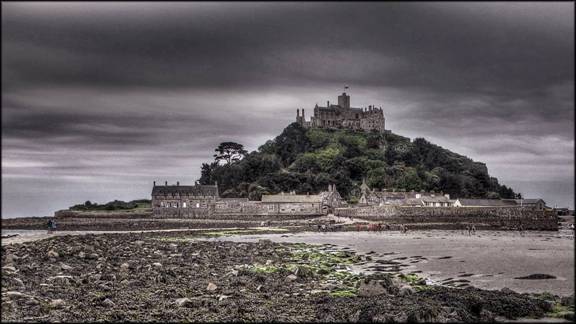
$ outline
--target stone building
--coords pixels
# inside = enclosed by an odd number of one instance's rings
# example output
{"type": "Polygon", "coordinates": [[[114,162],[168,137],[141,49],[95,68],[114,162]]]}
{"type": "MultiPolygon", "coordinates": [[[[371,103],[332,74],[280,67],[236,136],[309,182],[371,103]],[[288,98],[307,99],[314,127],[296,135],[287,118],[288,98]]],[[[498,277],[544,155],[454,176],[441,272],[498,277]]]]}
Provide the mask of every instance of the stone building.
{"type": "Polygon", "coordinates": [[[368,131],[374,130],[380,132],[385,132],[385,120],[382,108],[370,105],[363,108],[353,108],[350,104],[350,96],[344,92],[338,98],[338,104],[332,104],[328,101],[325,107],[319,106],[316,104],[310,121],[306,121],[305,112],[304,108],[301,115],[298,108],[297,113],[296,122],[304,127],[309,128],[340,129],[346,129],[368,131]]]}
{"type": "Polygon", "coordinates": [[[321,198],[322,202],[322,209],[324,214],[333,213],[335,208],[339,208],[344,207],[347,205],[337,190],[335,184],[328,185],[328,191],[324,191],[319,194],[321,198]]]}
{"type": "Polygon", "coordinates": [[[481,207],[485,208],[502,207],[519,207],[514,200],[489,199],[457,199],[454,203],[454,207],[481,207]]]}
{"type": "Polygon", "coordinates": [[[216,202],[219,198],[218,185],[206,185],[180,186],[179,182],[174,185],[168,185],[167,181],[164,185],[158,185],[154,182],[152,193],[152,203],[153,215],[156,217],[174,218],[185,217],[200,217],[208,215],[212,213],[216,202]]]}
{"type": "Polygon", "coordinates": [[[293,192],[290,193],[284,193],[273,195],[262,195],[262,199],[261,203],[269,215],[323,215],[322,202],[322,195],[297,195],[293,192]]]}
{"type": "Polygon", "coordinates": [[[386,190],[380,191],[372,190],[369,188],[364,180],[361,186],[361,192],[362,194],[359,200],[359,204],[363,205],[374,206],[394,205],[397,206],[417,206],[440,207],[452,207],[454,203],[448,194],[419,191],[421,192],[412,191],[408,192],[402,190],[398,191],[386,190]]]}
{"type": "Polygon", "coordinates": [[[522,207],[536,210],[540,210],[540,211],[548,208],[546,205],[545,201],[542,199],[537,198],[535,199],[502,199],[505,201],[513,201],[520,207],[522,207]]]}

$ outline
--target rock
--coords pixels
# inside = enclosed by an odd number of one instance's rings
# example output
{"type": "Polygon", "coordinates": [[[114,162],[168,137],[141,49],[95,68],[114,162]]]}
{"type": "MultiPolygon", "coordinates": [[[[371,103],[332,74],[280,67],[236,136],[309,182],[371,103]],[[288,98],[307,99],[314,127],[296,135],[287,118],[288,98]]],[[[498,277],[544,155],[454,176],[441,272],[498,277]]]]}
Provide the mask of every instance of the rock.
{"type": "Polygon", "coordinates": [[[79,258],[85,258],[85,256],[86,256],[84,252],[79,252],[78,255],[79,258]]]}
{"type": "Polygon", "coordinates": [[[193,301],[188,298],[177,298],[175,302],[178,307],[188,307],[193,306],[193,301]]]}
{"type": "Polygon", "coordinates": [[[297,280],[298,277],[296,275],[290,274],[292,275],[289,275],[285,278],[289,281],[293,281],[297,280]]]}
{"type": "Polygon", "coordinates": [[[153,263],[152,266],[154,266],[156,268],[162,268],[162,264],[157,262],[158,263],[153,263]]]}
{"type": "Polygon", "coordinates": [[[50,281],[52,281],[59,284],[65,285],[69,285],[69,280],[73,279],[73,277],[68,275],[61,275],[57,276],[49,277],[45,280],[50,281]]]}
{"type": "Polygon", "coordinates": [[[21,287],[25,287],[25,285],[21,279],[17,278],[12,278],[12,280],[16,285],[21,287]]]}
{"type": "Polygon", "coordinates": [[[266,265],[271,265],[273,263],[272,260],[267,260],[265,264],[266,265]]]}
{"type": "Polygon", "coordinates": [[[368,279],[360,282],[360,285],[358,289],[358,296],[365,297],[369,297],[387,294],[391,294],[392,292],[390,288],[384,283],[377,280],[372,280],[368,279]]]}
{"type": "Polygon", "coordinates": [[[16,260],[16,257],[12,254],[7,254],[5,258],[5,262],[3,262],[7,265],[12,265],[14,261],[15,258],[16,260]]]}
{"type": "Polygon", "coordinates": [[[400,296],[408,296],[413,294],[416,292],[414,288],[409,285],[405,285],[401,287],[400,286],[399,295],[400,296]]]}
{"type": "Polygon", "coordinates": [[[135,241],[134,240],[133,244],[140,246],[144,244],[146,242],[139,240],[135,241]]]}
{"type": "Polygon", "coordinates": [[[60,266],[62,270],[69,270],[73,269],[73,267],[68,265],[64,263],[60,263],[60,266]]]}
{"type": "Polygon", "coordinates": [[[306,267],[300,266],[299,266],[295,269],[294,274],[295,275],[299,277],[303,277],[304,278],[313,276],[313,274],[312,270],[306,267]]]}
{"type": "Polygon", "coordinates": [[[127,263],[124,263],[120,265],[120,271],[128,271],[130,267],[131,266],[127,263]]]}
{"type": "Polygon", "coordinates": [[[217,290],[218,286],[211,282],[210,281],[206,289],[209,291],[213,291],[217,290]]]}
{"type": "Polygon", "coordinates": [[[494,322],[495,316],[493,313],[488,310],[484,309],[482,309],[479,314],[480,320],[483,322],[494,322]]]}
{"type": "Polygon", "coordinates": [[[515,293],[515,292],[507,287],[503,287],[505,288],[500,289],[501,292],[506,293],[515,293]]]}
{"type": "Polygon", "coordinates": [[[21,292],[15,291],[9,291],[2,294],[6,296],[6,297],[15,298],[35,298],[32,296],[28,295],[21,292]]]}
{"type": "Polygon", "coordinates": [[[574,306],[574,294],[573,294],[570,296],[561,297],[561,298],[560,302],[562,306],[574,306]]]}
{"type": "Polygon", "coordinates": [[[232,296],[226,295],[219,295],[218,300],[219,301],[221,301],[229,298],[232,296]]]}
{"type": "Polygon", "coordinates": [[[64,300],[60,299],[55,299],[51,301],[49,305],[53,308],[59,308],[63,307],[66,303],[64,300]]]}
{"type": "Polygon", "coordinates": [[[102,305],[108,307],[114,307],[115,305],[115,303],[111,300],[108,298],[106,298],[103,302],[102,300],[102,305]]]}
{"type": "Polygon", "coordinates": [[[1,270],[8,272],[10,274],[12,274],[18,272],[18,270],[13,266],[5,266],[1,268],[3,269],[1,270]]]}
{"type": "Polygon", "coordinates": [[[90,254],[85,257],[88,259],[98,259],[99,256],[97,255],[99,254],[93,253],[90,254]]]}
{"type": "Polygon", "coordinates": [[[47,256],[51,258],[55,258],[59,257],[59,254],[53,250],[49,250],[51,251],[48,251],[47,256]]]}
{"type": "Polygon", "coordinates": [[[256,290],[259,291],[261,291],[263,287],[264,286],[260,285],[258,286],[257,286],[256,290]]]}

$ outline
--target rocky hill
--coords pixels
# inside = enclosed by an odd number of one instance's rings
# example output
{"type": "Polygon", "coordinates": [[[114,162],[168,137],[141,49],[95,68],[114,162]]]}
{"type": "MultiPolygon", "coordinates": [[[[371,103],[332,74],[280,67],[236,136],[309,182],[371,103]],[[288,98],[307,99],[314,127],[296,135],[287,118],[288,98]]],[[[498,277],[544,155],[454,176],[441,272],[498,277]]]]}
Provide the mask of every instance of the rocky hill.
{"type": "Polygon", "coordinates": [[[215,162],[202,164],[201,184],[212,184],[218,181],[221,197],[247,197],[253,200],[260,199],[262,194],[295,191],[302,194],[319,192],[326,189],[329,183],[335,183],[342,196],[350,202],[356,202],[360,196],[360,186],[364,177],[371,188],[393,188],[397,190],[434,191],[448,193],[453,197],[504,198],[514,198],[515,194],[512,189],[498,183],[497,179],[489,176],[486,165],[433,144],[422,138],[411,139],[391,133],[361,132],[341,130],[306,129],[295,123],[286,127],[281,134],[245,156],[242,160],[224,165],[215,162]]]}

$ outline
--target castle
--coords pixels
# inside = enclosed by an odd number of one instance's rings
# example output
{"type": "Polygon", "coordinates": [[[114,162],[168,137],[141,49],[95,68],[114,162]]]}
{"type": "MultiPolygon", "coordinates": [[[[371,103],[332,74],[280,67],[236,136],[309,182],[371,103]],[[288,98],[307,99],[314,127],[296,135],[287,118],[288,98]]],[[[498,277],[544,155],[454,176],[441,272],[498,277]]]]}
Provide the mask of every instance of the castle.
{"type": "Polygon", "coordinates": [[[306,128],[343,129],[349,129],[353,130],[385,132],[385,120],[382,108],[373,106],[362,108],[352,108],[350,105],[350,96],[343,92],[338,98],[338,105],[331,105],[328,100],[326,107],[316,105],[314,109],[314,115],[310,121],[306,121],[304,108],[300,116],[300,109],[297,109],[297,113],[296,122],[306,128]]]}

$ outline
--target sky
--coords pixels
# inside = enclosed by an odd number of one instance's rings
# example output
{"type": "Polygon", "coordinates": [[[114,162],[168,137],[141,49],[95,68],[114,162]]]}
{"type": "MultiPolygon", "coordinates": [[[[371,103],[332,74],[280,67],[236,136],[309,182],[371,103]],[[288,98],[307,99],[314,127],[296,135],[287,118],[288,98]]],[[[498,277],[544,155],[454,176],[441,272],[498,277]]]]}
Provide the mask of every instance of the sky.
{"type": "Polygon", "coordinates": [[[190,184],[199,178],[201,163],[212,161],[214,148],[222,141],[236,141],[253,150],[282,131],[296,116],[296,108],[305,108],[308,118],[316,103],[334,102],[347,85],[353,107],[375,105],[384,109],[387,130],[410,138],[423,137],[436,144],[486,164],[490,174],[528,198],[542,197],[550,207],[574,207],[574,4],[570,2],[341,3],[110,2],[2,2],[2,217],[46,216],[77,203],[149,198],[153,181],[190,184]]]}

